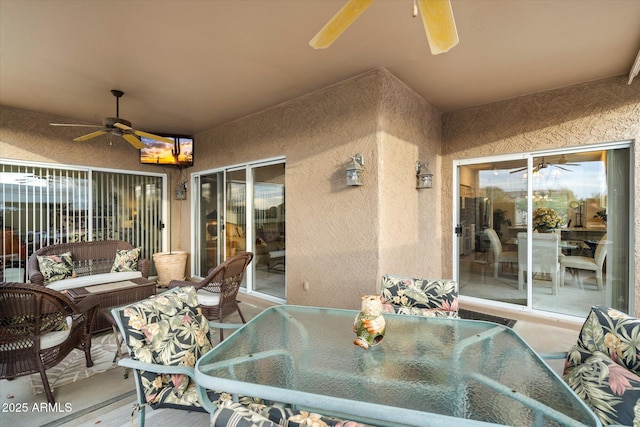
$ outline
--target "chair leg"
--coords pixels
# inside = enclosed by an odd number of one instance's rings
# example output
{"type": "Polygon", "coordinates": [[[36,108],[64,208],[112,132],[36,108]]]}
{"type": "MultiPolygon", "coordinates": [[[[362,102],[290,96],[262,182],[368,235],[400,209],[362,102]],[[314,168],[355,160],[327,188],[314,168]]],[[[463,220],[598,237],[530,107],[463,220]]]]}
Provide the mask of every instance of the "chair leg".
{"type": "Polygon", "coordinates": [[[92,360],[91,354],[90,349],[91,351],[91,338],[89,337],[84,343],[84,350],[86,362],[86,367],[92,367],[94,364],[92,360]]]}
{"type": "Polygon", "coordinates": [[[237,305],[237,310],[243,323],[246,323],[246,321],[241,311],[239,306],[237,304],[236,307],[237,305]]]}
{"type": "Polygon", "coordinates": [[[47,399],[50,404],[55,404],[55,400],[49,384],[45,369],[43,364],[40,362],[38,366],[40,373],[41,378],[47,399]]]}

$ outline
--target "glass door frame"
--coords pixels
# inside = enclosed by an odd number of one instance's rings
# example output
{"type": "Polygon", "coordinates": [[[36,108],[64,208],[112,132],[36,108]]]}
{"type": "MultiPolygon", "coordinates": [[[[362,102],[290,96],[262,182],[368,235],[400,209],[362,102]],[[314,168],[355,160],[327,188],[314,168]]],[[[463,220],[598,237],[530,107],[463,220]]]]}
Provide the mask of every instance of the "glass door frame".
{"type": "MultiPolygon", "coordinates": [[[[245,171],[246,194],[245,199],[246,204],[245,215],[246,232],[245,236],[247,250],[253,251],[255,242],[255,232],[253,224],[254,193],[253,189],[254,181],[254,169],[275,164],[286,164],[286,158],[281,156],[238,164],[196,172],[191,175],[191,199],[193,203],[191,211],[191,227],[192,231],[191,250],[192,256],[190,266],[191,272],[196,271],[197,263],[201,261],[202,253],[201,246],[203,237],[199,232],[199,226],[201,219],[199,204],[200,202],[200,178],[205,175],[217,174],[222,177],[222,195],[218,195],[220,212],[226,212],[227,206],[227,172],[245,171]]],[[[255,290],[255,275],[253,265],[256,260],[255,255],[252,262],[246,271],[244,286],[240,288],[240,292],[254,295],[263,299],[278,303],[285,303],[286,299],[278,298],[255,290]]],[[[225,230],[218,224],[218,237],[219,258],[222,262],[227,258],[225,230]]],[[[201,279],[205,276],[193,275],[194,279],[201,279]]],[[[287,283],[285,270],[285,296],[287,283]]]]}
{"type": "MultiPolygon", "coordinates": [[[[629,231],[633,230],[634,223],[633,206],[633,193],[638,190],[634,187],[633,167],[634,157],[634,143],[628,140],[608,143],[583,145],[578,147],[566,147],[548,150],[456,160],[453,161],[452,229],[456,230],[461,223],[460,200],[460,166],[473,165],[484,163],[496,163],[504,161],[527,160],[527,177],[533,177],[534,158],[539,157],[601,150],[608,151],[618,149],[630,149],[630,174],[628,178],[631,198],[628,223],[629,231]]],[[[533,313],[543,313],[547,317],[571,320],[575,320],[575,316],[533,308],[533,286],[527,286],[527,305],[519,305],[476,297],[460,295],[461,301],[465,301],[486,306],[533,313]]],[[[628,300],[628,313],[634,313],[634,295],[636,291],[634,285],[634,264],[633,249],[635,244],[634,233],[630,231],[628,254],[629,273],[630,282],[628,300]]],[[[452,248],[453,278],[460,284],[461,273],[460,268],[461,240],[454,230],[452,248]]],[[[527,209],[529,219],[533,210],[533,179],[527,179],[527,209]]],[[[533,226],[530,218],[527,222],[527,253],[532,254],[532,240],[533,226]]],[[[526,283],[532,283],[532,256],[527,256],[527,274],[526,283]]],[[[607,304],[610,298],[608,291],[607,296],[607,304]]]]}

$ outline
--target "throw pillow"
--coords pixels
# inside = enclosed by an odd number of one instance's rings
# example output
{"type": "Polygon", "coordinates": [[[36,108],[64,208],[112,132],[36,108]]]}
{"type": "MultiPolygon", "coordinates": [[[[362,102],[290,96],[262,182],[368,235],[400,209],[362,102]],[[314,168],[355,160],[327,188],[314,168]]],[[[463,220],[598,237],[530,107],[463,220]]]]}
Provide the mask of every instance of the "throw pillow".
{"type": "Polygon", "coordinates": [[[141,250],[141,247],[140,247],[129,250],[117,250],[111,272],[118,272],[137,271],[137,265],[141,250]]]}
{"type": "Polygon", "coordinates": [[[44,277],[44,283],[45,285],[52,282],[69,278],[73,278],[78,277],[74,267],[71,254],[70,252],[66,252],[59,255],[53,255],[37,256],[40,271],[44,277]]]}

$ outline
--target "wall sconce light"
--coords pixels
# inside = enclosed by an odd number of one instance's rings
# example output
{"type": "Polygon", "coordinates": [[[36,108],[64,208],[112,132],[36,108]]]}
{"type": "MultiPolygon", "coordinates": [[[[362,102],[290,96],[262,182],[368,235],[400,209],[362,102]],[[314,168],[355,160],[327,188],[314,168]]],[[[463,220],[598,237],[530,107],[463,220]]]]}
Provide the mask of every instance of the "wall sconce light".
{"type": "Polygon", "coordinates": [[[362,175],[364,170],[363,166],[364,162],[362,154],[356,154],[352,156],[352,160],[347,165],[345,169],[346,175],[346,186],[363,186],[362,175]]]}
{"type": "Polygon", "coordinates": [[[428,163],[416,161],[416,173],[417,183],[416,188],[418,189],[433,188],[433,174],[430,173],[428,169],[428,163]]]}

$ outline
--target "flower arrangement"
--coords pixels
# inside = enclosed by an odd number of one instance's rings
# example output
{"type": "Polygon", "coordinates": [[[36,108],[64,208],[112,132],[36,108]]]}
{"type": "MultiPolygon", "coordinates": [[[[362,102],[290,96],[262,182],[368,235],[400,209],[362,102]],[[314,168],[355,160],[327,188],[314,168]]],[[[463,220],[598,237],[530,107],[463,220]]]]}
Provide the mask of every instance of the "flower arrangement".
{"type": "Polygon", "coordinates": [[[555,210],[550,208],[541,207],[533,210],[533,224],[534,228],[539,229],[541,228],[546,229],[553,229],[559,227],[563,222],[562,218],[559,216],[555,210]]]}

